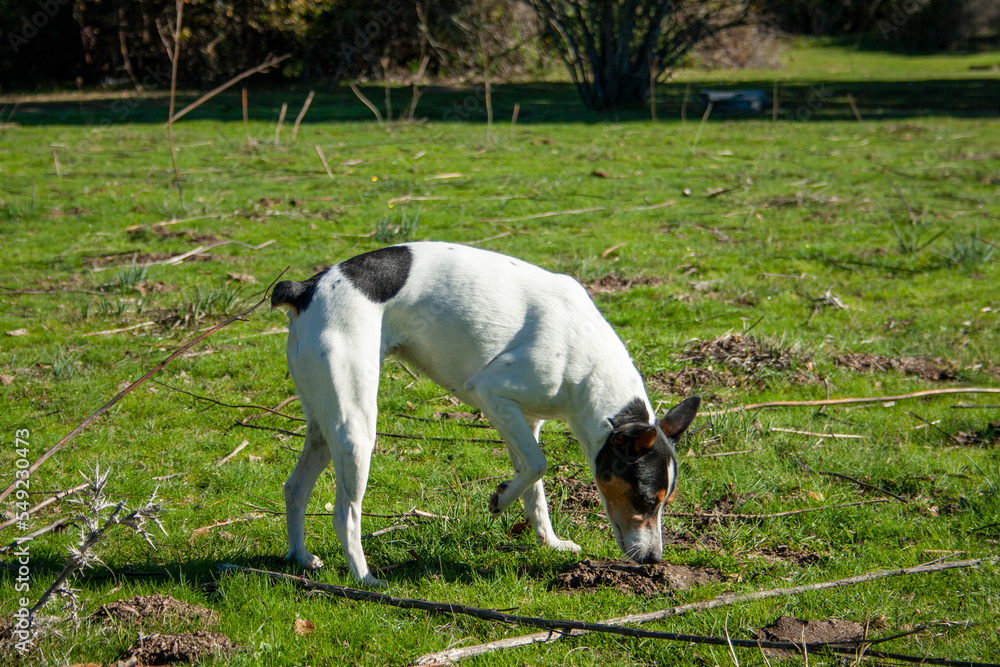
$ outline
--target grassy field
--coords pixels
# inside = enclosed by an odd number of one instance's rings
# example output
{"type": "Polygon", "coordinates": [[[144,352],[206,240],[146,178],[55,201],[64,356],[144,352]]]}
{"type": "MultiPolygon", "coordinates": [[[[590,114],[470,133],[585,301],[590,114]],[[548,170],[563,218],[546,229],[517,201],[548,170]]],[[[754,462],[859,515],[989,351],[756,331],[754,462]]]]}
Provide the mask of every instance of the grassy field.
{"type": "MultiPolygon", "coordinates": [[[[914,59],[808,44],[791,50],[777,72],[681,72],[658,92],[657,123],[643,110],[610,118],[584,111],[566,83],[499,85],[492,91],[496,122],[488,136],[481,88],[428,89],[416,113],[426,122],[379,125],[349,91],[318,93],[294,143],[290,125],[307,89],[250,89],[250,125],[244,130],[239,94],[219,96],[176,125],[175,134],[184,204],[173,182],[162,90],[142,96],[61,95],[0,99],[0,226],[0,434],[0,470],[33,460],[97,408],[200,331],[252,304],[279,273],[301,280],[322,266],[405,238],[473,243],[573,275],[593,289],[598,306],[625,340],[660,413],[685,395],[701,394],[705,412],[767,401],[886,396],[957,387],[1000,388],[1000,118],[1000,74],[978,68],[1000,62],[1000,53],[914,59]],[[776,108],[758,117],[702,116],[697,90],[729,83],[780,91],[776,108]],[[279,145],[273,143],[281,103],[291,106],[279,145]],[[27,452],[17,452],[15,433],[27,429],[27,452]],[[188,262],[162,263],[202,247],[188,262]]],[[[1000,522],[1000,396],[955,395],[842,407],[769,409],[699,418],[680,448],[681,489],[664,522],[667,561],[720,571],[721,581],[649,597],[608,587],[565,593],[551,582],[581,556],[543,551],[518,529],[519,510],[491,521],[486,499],[510,464],[494,433],[439,414],[470,410],[392,360],[383,367],[379,431],[407,437],[380,437],[365,503],[367,532],[408,525],[364,540],[370,564],[383,567],[393,595],[508,609],[527,615],[595,621],[716,596],[814,582],[930,561],[997,555],[1000,522]],[[448,519],[408,516],[414,508],[448,519]]],[[[110,410],[31,476],[31,505],[76,484],[97,465],[110,471],[107,496],[135,508],[156,488],[167,510],[153,548],[125,529],[112,529],[95,552],[103,562],[75,579],[84,621],[56,626],[27,658],[10,650],[3,662],[56,665],[117,660],[142,630],[220,630],[243,648],[214,664],[405,664],[424,653],[529,632],[522,628],[316,596],[257,578],[216,575],[220,562],[287,571],[281,489],[301,445],[300,434],[302,425],[243,405],[276,407],[295,393],[284,364],[284,315],[262,308],[196,346],[110,410]],[[215,610],[217,620],[103,624],[88,615],[111,601],[156,592],[215,610]]],[[[781,616],[857,621],[874,637],[934,625],[878,648],[911,655],[1000,662],[996,612],[1000,570],[994,565],[755,602],[654,623],[654,629],[748,639],[781,616]]],[[[469,659],[471,665],[735,664],[728,648],[593,635],[469,659]]],[[[583,501],[593,481],[564,424],[548,423],[542,437],[551,467],[546,477],[557,533],[582,545],[587,559],[619,556],[602,512],[583,501]]],[[[30,595],[33,600],[54,580],[78,534],[72,527],[30,541],[30,595]]],[[[328,564],[317,580],[351,585],[329,517],[312,516],[306,544],[328,564]]],[[[78,510],[66,498],[32,515],[28,530],[4,529],[2,544],[78,510]]],[[[7,553],[0,575],[0,617],[17,612],[16,561],[7,553]]],[[[309,511],[328,514],[335,486],[331,469],[319,481],[309,511]]],[[[735,649],[739,664],[765,664],[760,650],[735,649]]],[[[409,104],[409,90],[393,90],[395,117],[409,104]]],[[[380,87],[364,91],[384,109],[380,87]]],[[[813,666],[838,659],[810,654],[813,666]]],[[[301,415],[295,401],[281,412],[301,415]]]]}

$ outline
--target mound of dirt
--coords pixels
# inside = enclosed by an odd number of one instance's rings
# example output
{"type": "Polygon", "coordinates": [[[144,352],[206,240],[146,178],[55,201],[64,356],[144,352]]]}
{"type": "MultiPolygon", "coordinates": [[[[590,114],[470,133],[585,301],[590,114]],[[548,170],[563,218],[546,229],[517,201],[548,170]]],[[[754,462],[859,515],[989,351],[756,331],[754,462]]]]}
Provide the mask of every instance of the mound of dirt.
{"type": "Polygon", "coordinates": [[[763,383],[759,379],[740,377],[726,370],[720,372],[704,368],[692,367],[673,372],[666,372],[658,373],[649,379],[650,384],[661,393],[683,397],[700,393],[704,393],[706,389],[717,388],[734,388],[750,384],[761,388],[763,383]]]}
{"type": "Polygon", "coordinates": [[[612,294],[626,291],[636,286],[657,285],[665,283],[668,279],[657,276],[642,276],[629,278],[623,277],[613,274],[607,274],[585,285],[586,290],[592,297],[598,294],[612,294]]]}
{"type": "MultiPolygon", "coordinates": [[[[804,620],[793,617],[781,616],[772,625],[756,630],[756,639],[763,641],[801,643],[811,643],[852,644],[862,640],[865,634],[864,627],[858,623],[836,619],[804,620]]],[[[767,650],[764,652],[773,657],[785,657],[793,654],[786,651],[767,650]]]]}
{"type": "Polygon", "coordinates": [[[190,604],[162,594],[154,594],[147,596],[134,596],[128,599],[116,601],[103,605],[93,613],[93,618],[100,620],[116,620],[123,623],[140,625],[161,623],[178,620],[189,623],[196,623],[201,626],[215,625],[218,621],[218,613],[205,607],[190,604]]]}
{"type": "Polygon", "coordinates": [[[199,630],[191,633],[173,634],[152,633],[148,635],[141,635],[135,644],[128,649],[123,657],[126,661],[135,658],[140,665],[168,665],[178,663],[191,663],[198,662],[211,655],[222,656],[231,654],[239,647],[222,633],[199,630]]]}
{"type": "Polygon", "coordinates": [[[834,362],[838,365],[853,371],[866,373],[895,371],[917,376],[927,381],[945,381],[957,379],[957,374],[954,368],[943,360],[920,357],[907,357],[893,358],[882,355],[863,353],[845,353],[834,358],[834,362]]]}
{"type": "Polygon", "coordinates": [[[601,587],[613,587],[625,593],[634,593],[639,595],[654,596],[672,590],[681,590],[722,580],[722,575],[718,570],[666,563],[652,564],[638,564],[632,561],[620,559],[601,559],[592,561],[588,559],[577,563],[558,575],[553,582],[554,587],[567,590],[590,589],[601,587]]]}
{"type": "Polygon", "coordinates": [[[973,431],[959,431],[955,433],[954,439],[961,444],[969,446],[983,446],[1000,445],[1000,421],[995,421],[987,424],[985,429],[973,431]]]}
{"type": "Polygon", "coordinates": [[[782,561],[789,562],[799,567],[803,567],[817,563],[821,560],[821,556],[815,553],[795,550],[786,545],[780,545],[775,547],[763,547],[749,552],[750,555],[762,557],[767,560],[774,561],[782,561]]]}
{"type": "Polygon", "coordinates": [[[797,363],[807,363],[810,359],[796,347],[786,348],[762,341],[754,337],[737,333],[728,333],[722,336],[706,341],[693,340],[679,360],[701,364],[713,361],[723,364],[736,371],[753,372],[761,368],[767,368],[778,371],[788,371],[797,363]]]}
{"type": "Polygon", "coordinates": [[[717,551],[721,548],[721,544],[717,537],[709,533],[705,533],[698,535],[687,532],[680,532],[676,533],[663,529],[662,534],[663,547],[676,547],[700,551],[717,551]]]}

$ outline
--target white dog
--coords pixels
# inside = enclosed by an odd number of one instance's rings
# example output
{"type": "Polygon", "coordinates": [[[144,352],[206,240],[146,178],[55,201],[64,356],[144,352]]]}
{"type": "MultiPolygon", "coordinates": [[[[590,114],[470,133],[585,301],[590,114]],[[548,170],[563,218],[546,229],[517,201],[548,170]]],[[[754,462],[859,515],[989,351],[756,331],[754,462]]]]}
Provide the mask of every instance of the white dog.
{"type": "Polygon", "coordinates": [[[381,362],[391,353],[413,365],[465,403],[478,407],[505,440],[516,475],[498,486],[488,502],[491,513],[503,512],[520,496],[539,543],[563,551],[579,551],[579,545],[556,537],[549,516],[542,480],[548,464],[537,439],[544,419],[565,419],[580,444],[592,470],[617,543],[626,556],[640,562],[658,562],[662,557],[661,514],[676,485],[675,443],[694,418],[701,399],[691,396],[657,422],[639,375],[624,346],[576,280],[497,253],[452,244],[425,242],[387,247],[349,259],[303,282],[283,281],[274,286],[271,305],[287,307],[290,322],[287,349],[288,368],[298,390],[307,423],[305,443],[299,461],[284,487],[290,558],[305,568],[321,567],[322,561],[307,551],[304,540],[304,513],[316,479],[332,459],[337,488],[333,523],[352,575],[371,587],[383,584],[370,573],[361,544],[362,502],[376,439],[377,395],[381,362]]]}

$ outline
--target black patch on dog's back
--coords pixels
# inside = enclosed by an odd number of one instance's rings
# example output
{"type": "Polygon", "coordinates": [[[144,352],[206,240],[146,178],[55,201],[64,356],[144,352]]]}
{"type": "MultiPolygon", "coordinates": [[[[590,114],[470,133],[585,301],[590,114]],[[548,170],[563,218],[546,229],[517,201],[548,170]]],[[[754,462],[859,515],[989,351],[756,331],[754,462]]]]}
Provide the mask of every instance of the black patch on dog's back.
{"type": "Polygon", "coordinates": [[[412,250],[406,246],[390,246],[356,256],[342,262],[338,265],[341,271],[364,296],[373,302],[382,303],[394,297],[406,283],[412,263],[412,250]]]}
{"type": "Polygon", "coordinates": [[[613,428],[617,429],[627,424],[635,423],[650,424],[650,417],[645,404],[642,398],[635,397],[615,415],[610,420],[613,428]]]}
{"type": "Polygon", "coordinates": [[[306,310],[311,302],[319,281],[326,274],[325,270],[304,281],[283,281],[274,286],[271,296],[271,304],[273,308],[281,305],[288,305],[294,308],[299,315],[306,310]]]}

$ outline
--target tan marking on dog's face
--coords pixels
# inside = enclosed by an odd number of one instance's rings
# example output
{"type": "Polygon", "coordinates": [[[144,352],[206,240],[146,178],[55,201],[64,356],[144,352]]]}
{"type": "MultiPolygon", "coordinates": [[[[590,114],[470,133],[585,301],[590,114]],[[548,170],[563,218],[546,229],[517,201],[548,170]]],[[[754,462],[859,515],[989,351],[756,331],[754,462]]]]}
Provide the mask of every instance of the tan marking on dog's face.
{"type": "Polygon", "coordinates": [[[607,510],[613,521],[634,524],[635,516],[635,510],[629,498],[631,489],[627,482],[620,478],[611,476],[606,481],[598,480],[597,484],[606,502],[607,510]]]}

